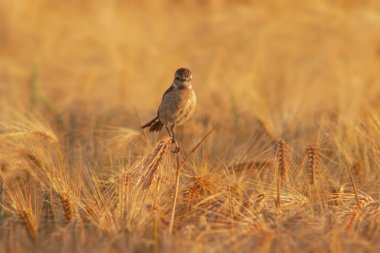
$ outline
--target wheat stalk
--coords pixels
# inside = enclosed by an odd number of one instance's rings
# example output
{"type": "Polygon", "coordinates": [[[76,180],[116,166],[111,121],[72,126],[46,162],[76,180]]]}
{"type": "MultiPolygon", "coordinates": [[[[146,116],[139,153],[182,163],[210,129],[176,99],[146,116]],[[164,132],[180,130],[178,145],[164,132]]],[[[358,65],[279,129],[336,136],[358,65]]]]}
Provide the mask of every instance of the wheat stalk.
{"type": "Polygon", "coordinates": [[[5,246],[5,252],[11,252],[15,251],[16,247],[16,243],[17,241],[15,237],[15,223],[13,219],[14,218],[12,218],[5,220],[3,226],[4,226],[3,230],[4,234],[5,246]]]}
{"type": "MultiPolygon", "coordinates": [[[[1,223],[3,218],[4,212],[3,206],[4,204],[4,195],[5,191],[4,193],[3,179],[0,173],[0,221],[1,223]]],[[[0,172],[2,172],[2,164],[0,167],[0,172]]]]}
{"type": "Polygon", "coordinates": [[[44,193],[43,207],[44,215],[44,221],[45,221],[47,226],[53,225],[54,226],[56,222],[56,217],[52,203],[52,189],[50,189],[44,193]]]}
{"type": "Polygon", "coordinates": [[[175,191],[172,205],[172,209],[170,222],[169,229],[169,234],[171,234],[173,233],[174,221],[175,212],[179,189],[179,184],[180,170],[181,168],[191,156],[200,146],[207,138],[213,131],[214,129],[213,127],[202,139],[198,144],[194,146],[194,147],[186,157],[185,157],[181,163],[179,161],[179,156],[177,152],[176,159],[177,165],[176,170],[176,174],[175,191]]]}
{"type": "Polygon", "coordinates": [[[353,173],[357,178],[359,181],[359,183],[361,183],[365,181],[365,171],[359,159],[357,159],[353,162],[352,167],[352,169],[353,173]]]}
{"type": "Polygon", "coordinates": [[[266,199],[266,195],[264,193],[262,194],[257,195],[256,200],[253,207],[256,212],[260,212],[262,209],[264,205],[266,199]]]}
{"type": "Polygon", "coordinates": [[[32,221],[30,213],[29,213],[26,211],[20,211],[19,214],[19,216],[26,228],[28,235],[29,236],[31,240],[35,240],[37,238],[38,234],[38,229],[36,224],[32,221]]]}
{"type": "Polygon", "coordinates": [[[345,185],[341,184],[335,189],[333,187],[332,192],[332,205],[337,206],[341,203],[342,196],[344,193],[344,186],[345,185]]]}
{"type": "Polygon", "coordinates": [[[361,205],[358,194],[358,189],[357,191],[356,185],[354,181],[353,177],[349,164],[346,154],[343,144],[341,144],[342,150],[343,152],[343,156],[346,164],[346,168],[348,172],[351,184],[355,195],[357,206],[359,210],[361,209],[361,205]]]}

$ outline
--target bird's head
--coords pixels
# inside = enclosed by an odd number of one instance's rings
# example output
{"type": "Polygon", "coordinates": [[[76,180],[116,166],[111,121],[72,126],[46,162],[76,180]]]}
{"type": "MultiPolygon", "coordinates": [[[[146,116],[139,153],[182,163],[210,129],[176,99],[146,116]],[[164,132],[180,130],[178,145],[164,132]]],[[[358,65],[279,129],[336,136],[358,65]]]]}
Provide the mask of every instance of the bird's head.
{"type": "Polygon", "coordinates": [[[192,75],[190,70],[186,68],[178,68],[174,75],[174,80],[173,82],[174,86],[178,87],[179,88],[191,88],[191,85],[192,75]]]}

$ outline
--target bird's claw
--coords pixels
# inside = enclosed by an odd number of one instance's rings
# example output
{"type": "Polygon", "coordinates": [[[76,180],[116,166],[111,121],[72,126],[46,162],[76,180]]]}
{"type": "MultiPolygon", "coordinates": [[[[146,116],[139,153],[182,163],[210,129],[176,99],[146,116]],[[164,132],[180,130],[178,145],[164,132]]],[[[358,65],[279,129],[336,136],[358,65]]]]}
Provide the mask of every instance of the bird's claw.
{"type": "Polygon", "coordinates": [[[177,145],[174,150],[173,149],[172,153],[179,153],[180,151],[180,149],[177,145]]]}
{"type": "Polygon", "coordinates": [[[175,146],[175,148],[173,151],[172,149],[172,153],[179,153],[180,152],[180,148],[175,138],[172,138],[172,144],[176,145],[175,146]]]}

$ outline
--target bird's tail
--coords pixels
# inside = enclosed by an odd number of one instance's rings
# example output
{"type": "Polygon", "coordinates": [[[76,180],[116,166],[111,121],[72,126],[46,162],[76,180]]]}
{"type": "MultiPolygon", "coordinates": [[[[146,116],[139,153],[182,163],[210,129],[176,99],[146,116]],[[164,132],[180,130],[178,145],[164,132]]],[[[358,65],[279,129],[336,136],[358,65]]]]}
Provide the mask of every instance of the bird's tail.
{"type": "Polygon", "coordinates": [[[157,118],[159,117],[155,117],[155,118],[144,125],[140,127],[142,128],[145,129],[143,128],[149,127],[149,131],[152,132],[157,131],[157,132],[161,131],[162,127],[163,127],[163,123],[157,118]]]}

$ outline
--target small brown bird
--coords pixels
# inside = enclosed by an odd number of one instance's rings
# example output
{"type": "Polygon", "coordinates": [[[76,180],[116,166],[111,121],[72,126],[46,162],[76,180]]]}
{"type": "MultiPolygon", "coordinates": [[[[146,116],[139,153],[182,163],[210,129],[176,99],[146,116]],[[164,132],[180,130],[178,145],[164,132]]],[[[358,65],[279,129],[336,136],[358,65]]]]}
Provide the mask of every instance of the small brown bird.
{"type": "Polygon", "coordinates": [[[161,130],[164,125],[169,135],[174,141],[175,139],[174,128],[187,122],[191,117],[195,110],[196,104],[196,96],[191,84],[192,76],[191,71],[186,68],[180,68],[175,72],[174,79],[172,85],[168,88],[164,94],[156,116],[153,120],[142,126],[142,128],[149,127],[150,132],[157,131],[157,132],[161,131],[161,130]]]}

